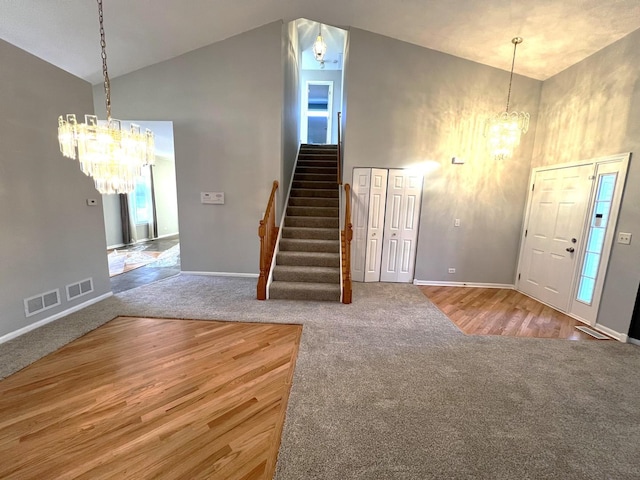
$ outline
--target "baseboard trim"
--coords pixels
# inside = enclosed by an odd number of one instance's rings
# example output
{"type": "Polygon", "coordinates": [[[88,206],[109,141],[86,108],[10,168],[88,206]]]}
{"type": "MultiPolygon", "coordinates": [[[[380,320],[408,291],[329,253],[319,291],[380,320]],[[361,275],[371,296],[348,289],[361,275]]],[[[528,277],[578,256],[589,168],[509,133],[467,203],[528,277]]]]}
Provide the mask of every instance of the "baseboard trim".
{"type": "Polygon", "coordinates": [[[113,292],[109,292],[86,301],[80,304],[65,310],[54,315],[41,320],[9,333],[1,337],[0,338],[0,344],[4,343],[47,324],[94,304],[113,296],[113,292]]]}
{"type": "Polygon", "coordinates": [[[260,274],[254,273],[244,273],[222,272],[213,272],[191,271],[186,271],[182,270],[180,274],[187,275],[210,276],[230,277],[245,278],[258,278],[260,274]]]}
{"type": "Polygon", "coordinates": [[[446,286],[457,287],[480,288],[485,288],[508,289],[512,290],[516,288],[514,284],[481,283],[467,282],[450,282],[436,281],[420,280],[414,279],[413,283],[414,285],[431,286],[446,286]]]}
{"type": "Polygon", "coordinates": [[[627,343],[634,344],[632,345],[640,346],[640,340],[631,337],[627,337],[627,343]]]}
{"type": "Polygon", "coordinates": [[[596,323],[595,325],[591,325],[590,327],[615,339],[623,343],[627,343],[628,339],[628,335],[616,331],[608,327],[596,323]]]}

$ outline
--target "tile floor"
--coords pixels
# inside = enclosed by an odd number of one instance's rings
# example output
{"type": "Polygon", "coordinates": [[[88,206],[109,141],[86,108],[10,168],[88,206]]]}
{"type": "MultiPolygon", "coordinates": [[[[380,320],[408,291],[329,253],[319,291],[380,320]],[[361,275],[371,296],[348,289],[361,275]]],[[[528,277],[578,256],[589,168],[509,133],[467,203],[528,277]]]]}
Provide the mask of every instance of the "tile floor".
{"type": "MultiPolygon", "coordinates": [[[[180,264],[169,267],[152,267],[147,265],[113,277],[111,277],[111,287],[114,294],[135,288],[144,285],[149,284],[162,279],[176,275],[180,273],[180,264]]],[[[179,243],[179,236],[175,236],[138,243],[135,247],[145,247],[143,251],[165,251],[179,243]]]]}

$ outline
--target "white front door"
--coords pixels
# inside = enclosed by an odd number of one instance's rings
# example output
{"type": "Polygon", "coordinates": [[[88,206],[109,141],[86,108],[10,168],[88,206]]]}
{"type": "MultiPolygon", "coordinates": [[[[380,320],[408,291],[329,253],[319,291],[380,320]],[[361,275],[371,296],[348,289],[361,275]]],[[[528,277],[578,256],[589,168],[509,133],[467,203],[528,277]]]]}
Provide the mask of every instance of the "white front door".
{"type": "Polygon", "coordinates": [[[528,222],[525,228],[525,235],[517,289],[526,294],[563,311],[568,310],[576,268],[576,260],[579,256],[583,242],[585,217],[592,187],[593,164],[538,171],[535,175],[528,222]]]}
{"type": "Polygon", "coordinates": [[[409,283],[413,281],[422,191],[423,179],[422,175],[407,170],[393,169],[389,171],[384,229],[382,259],[382,269],[379,281],[409,283]]]}

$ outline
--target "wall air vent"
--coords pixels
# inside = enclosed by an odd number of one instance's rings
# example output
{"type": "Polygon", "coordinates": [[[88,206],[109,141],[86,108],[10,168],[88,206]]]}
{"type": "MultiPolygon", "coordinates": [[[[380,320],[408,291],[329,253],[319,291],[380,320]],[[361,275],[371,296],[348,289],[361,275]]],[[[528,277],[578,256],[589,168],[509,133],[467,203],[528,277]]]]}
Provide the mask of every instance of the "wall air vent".
{"type": "Polygon", "coordinates": [[[61,305],[59,288],[28,298],[24,299],[25,315],[29,317],[36,314],[59,305],[61,305]]]}
{"type": "Polygon", "coordinates": [[[77,283],[66,285],[67,296],[67,300],[71,300],[76,298],[88,294],[94,291],[92,278],[88,278],[77,283]]]}

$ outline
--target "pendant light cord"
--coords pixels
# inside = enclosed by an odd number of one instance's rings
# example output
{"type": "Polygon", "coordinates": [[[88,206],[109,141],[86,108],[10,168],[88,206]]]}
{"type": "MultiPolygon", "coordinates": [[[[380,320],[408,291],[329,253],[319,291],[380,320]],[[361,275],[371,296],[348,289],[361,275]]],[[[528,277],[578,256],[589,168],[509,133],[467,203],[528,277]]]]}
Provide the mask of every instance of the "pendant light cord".
{"type": "Polygon", "coordinates": [[[510,99],[512,87],[512,83],[514,70],[515,61],[517,45],[522,43],[523,39],[520,37],[516,37],[512,39],[512,43],[514,44],[514,48],[511,68],[508,93],[506,108],[507,114],[509,111],[510,99]]]}
{"type": "Polygon", "coordinates": [[[103,22],[103,9],[102,0],[97,0],[99,17],[100,30],[100,34],[101,56],[103,63],[104,89],[105,93],[105,101],[107,116],[107,121],[110,122],[111,118],[111,110],[110,87],[110,80],[108,75],[106,47],[105,34],[103,22]]]}

